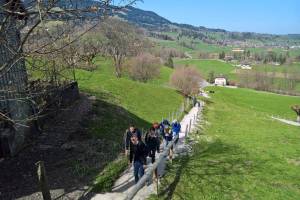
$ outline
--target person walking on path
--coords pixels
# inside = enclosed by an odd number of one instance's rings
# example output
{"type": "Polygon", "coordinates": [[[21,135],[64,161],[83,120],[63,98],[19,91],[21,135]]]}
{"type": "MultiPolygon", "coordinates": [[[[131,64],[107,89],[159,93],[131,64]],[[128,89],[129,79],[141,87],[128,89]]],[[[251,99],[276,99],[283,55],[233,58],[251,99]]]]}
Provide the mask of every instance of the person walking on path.
{"type": "MultiPolygon", "coordinates": [[[[156,152],[159,153],[160,151],[160,142],[159,135],[155,132],[155,128],[153,127],[152,126],[146,136],[145,140],[148,152],[148,155],[151,159],[152,165],[155,161],[156,152]]],[[[154,177],[157,178],[158,176],[158,172],[156,168],[154,172],[154,177]]]]}
{"type": "Polygon", "coordinates": [[[155,133],[159,139],[160,133],[160,124],[158,122],[154,122],[152,126],[153,129],[154,127],[155,133]]]}
{"type": "Polygon", "coordinates": [[[197,103],[197,99],[194,95],[192,98],[193,102],[193,106],[195,107],[197,103]]]}
{"type": "Polygon", "coordinates": [[[146,167],[146,160],[147,152],[146,145],[142,142],[144,141],[139,140],[136,134],[133,134],[131,138],[131,142],[132,144],[130,153],[129,158],[129,162],[130,166],[133,162],[134,173],[135,181],[136,184],[138,182],[140,178],[144,175],[144,171],[146,167]]]}
{"type": "Polygon", "coordinates": [[[160,124],[160,130],[161,138],[162,136],[164,143],[163,141],[164,145],[162,146],[166,146],[168,145],[168,141],[166,139],[166,134],[168,134],[170,128],[170,124],[168,120],[166,119],[164,119],[160,124]]]}
{"type": "MultiPolygon", "coordinates": [[[[165,143],[165,147],[167,147],[172,140],[173,138],[172,132],[171,128],[172,128],[168,120],[164,120],[162,124],[163,136],[165,143]]],[[[172,160],[173,154],[173,146],[172,146],[168,154],[169,156],[169,160],[172,160]]]]}
{"type": "Polygon", "coordinates": [[[152,163],[156,162],[155,161],[155,156],[157,150],[158,154],[160,150],[160,146],[159,143],[160,145],[159,139],[155,132],[155,130],[152,126],[149,131],[146,135],[146,139],[145,140],[148,151],[148,155],[151,159],[152,163]]]}
{"type": "Polygon", "coordinates": [[[126,129],[125,142],[125,154],[126,156],[129,155],[130,148],[131,144],[131,137],[134,135],[132,134],[136,134],[136,135],[138,139],[139,140],[141,141],[142,140],[142,136],[140,131],[134,126],[136,125],[130,125],[129,129],[127,131],[126,129]]]}
{"type": "Polygon", "coordinates": [[[172,128],[173,138],[177,137],[174,143],[175,143],[175,146],[178,142],[179,138],[179,134],[181,130],[181,126],[179,122],[175,119],[172,123],[172,128]]]}

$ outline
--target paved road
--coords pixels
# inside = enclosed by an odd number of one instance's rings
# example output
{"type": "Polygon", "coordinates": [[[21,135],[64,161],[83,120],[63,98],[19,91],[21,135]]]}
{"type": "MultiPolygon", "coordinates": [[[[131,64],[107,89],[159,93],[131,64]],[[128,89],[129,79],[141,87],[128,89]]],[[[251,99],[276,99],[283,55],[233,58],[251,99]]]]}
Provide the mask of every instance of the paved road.
{"type": "MultiPolygon", "coordinates": [[[[131,168],[124,171],[120,178],[115,182],[112,193],[100,194],[95,195],[92,199],[93,200],[123,200],[126,196],[126,195],[134,186],[134,179],[132,166],[131,168]]],[[[202,106],[200,107],[195,107],[191,109],[189,113],[185,116],[181,122],[182,130],[180,133],[179,138],[180,138],[178,143],[175,148],[175,153],[174,157],[178,156],[181,153],[187,152],[186,151],[190,148],[184,143],[186,126],[190,124],[190,120],[194,121],[194,117],[197,116],[198,112],[200,111],[202,106]]],[[[137,194],[134,199],[137,200],[141,200],[146,198],[151,194],[156,193],[156,190],[154,184],[153,185],[152,182],[142,188],[137,194]]],[[[167,161],[167,157],[164,162],[161,163],[158,168],[158,174],[162,176],[165,172],[165,168],[167,161]]],[[[191,129],[192,131],[195,127],[197,123],[192,123],[191,129]]],[[[157,159],[159,155],[158,153],[157,157],[157,159]]]]}

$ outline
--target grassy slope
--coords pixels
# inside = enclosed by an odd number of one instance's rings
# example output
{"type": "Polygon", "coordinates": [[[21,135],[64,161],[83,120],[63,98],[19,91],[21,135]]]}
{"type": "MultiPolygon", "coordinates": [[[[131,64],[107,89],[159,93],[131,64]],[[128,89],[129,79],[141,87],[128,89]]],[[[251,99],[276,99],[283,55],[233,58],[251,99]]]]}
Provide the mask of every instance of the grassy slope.
{"type": "Polygon", "coordinates": [[[107,94],[106,97],[109,96],[108,101],[113,102],[117,104],[141,118],[150,123],[156,120],[160,120],[162,116],[169,112],[176,110],[180,105],[182,101],[182,97],[174,90],[166,87],[170,74],[173,70],[163,67],[161,77],[148,83],[142,83],[130,80],[127,77],[118,79],[114,77],[112,63],[108,60],[97,60],[95,64],[99,64],[99,68],[93,72],[84,71],[82,70],[77,72],[77,77],[79,80],[79,85],[82,90],[97,95],[103,96],[103,93],[107,94]],[[165,109],[161,109],[162,106],[165,109]]]}
{"type": "Polygon", "coordinates": [[[205,78],[207,78],[210,71],[214,71],[215,75],[219,75],[222,74],[227,76],[231,79],[235,79],[235,76],[234,71],[235,67],[230,64],[216,60],[204,60],[196,59],[193,59],[189,60],[177,60],[175,63],[178,65],[184,65],[188,64],[189,66],[193,66],[197,68],[205,78]]]}
{"type": "Polygon", "coordinates": [[[200,142],[194,146],[194,155],[190,157],[183,157],[175,162],[170,168],[170,172],[162,183],[169,189],[162,192],[162,196],[174,199],[298,199],[300,195],[300,169],[295,162],[300,160],[300,152],[299,150],[300,142],[299,128],[287,125],[281,123],[270,119],[270,115],[279,115],[290,119],[294,119],[295,115],[289,107],[293,104],[300,103],[300,98],[283,96],[243,89],[214,88],[215,93],[212,97],[212,102],[207,107],[205,111],[205,118],[210,123],[204,125],[203,134],[194,137],[200,142]]]}
{"type": "Polygon", "coordinates": [[[109,163],[105,169],[96,177],[93,189],[96,192],[110,191],[113,183],[118,176],[127,166],[127,160],[123,157],[112,162],[123,148],[123,135],[126,128],[132,123],[136,124],[140,129],[145,128],[149,128],[153,121],[157,121],[161,120],[162,116],[167,116],[169,112],[177,110],[183,101],[183,97],[174,90],[168,86],[169,78],[172,70],[165,67],[162,68],[160,77],[148,83],[142,83],[131,80],[125,77],[118,79],[114,76],[113,69],[111,61],[99,57],[94,63],[98,66],[97,70],[91,72],[83,70],[78,70],[76,74],[79,84],[80,90],[96,96],[98,100],[94,107],[93,111],[95,117],[89,121],[89,129],[90,134],[100,139],[109,145],[104,153],[110,153],[110,157],[104,162],[109,163]]]}

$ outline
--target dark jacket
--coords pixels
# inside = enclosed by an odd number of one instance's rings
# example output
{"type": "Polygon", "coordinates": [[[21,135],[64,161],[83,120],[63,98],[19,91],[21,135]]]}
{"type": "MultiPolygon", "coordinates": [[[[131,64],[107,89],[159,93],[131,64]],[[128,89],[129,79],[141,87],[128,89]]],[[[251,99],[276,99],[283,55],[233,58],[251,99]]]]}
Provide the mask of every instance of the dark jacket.
{"type": "Polygon", "coordinates": [[[147,152],[146,145],[141,141],[139,141],[137,145],[133,145],[133,143],[131,147],[132,147],[129,155],[130,162],[131,164],[133,160],[135,162],[137,161],[141,162],[144,165],[146,165],[146,160],[147,152]]]}
{"type": "Polygon", "coordinates": [[[142,138],[141,132],[137,129],[136,128],[135,132],[132,133],[129,129],[128,131],[127,129],[125,142],[126,148],[126,150],[129,150],[129,148],[131,145],[131,138],[134,133],[136,133],[139,141],[143,140],[142,139],[141,136],[142,138]]]}
{"type": "Polygon", "coordinates": [[[151,135],[148,133],[147,132],[145,140],[146,144],[148,150],[157,150],[158,153],[159,151],[160,145],[159,136],[156,135],[156,137],[149,136],[151,135]]]}

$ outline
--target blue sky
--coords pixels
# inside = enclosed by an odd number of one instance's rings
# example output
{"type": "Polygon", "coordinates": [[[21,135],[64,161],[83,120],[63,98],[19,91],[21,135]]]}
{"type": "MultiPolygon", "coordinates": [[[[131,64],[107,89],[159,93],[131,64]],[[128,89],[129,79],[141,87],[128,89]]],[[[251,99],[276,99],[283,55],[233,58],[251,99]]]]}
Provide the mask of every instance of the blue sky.
{"type": "Polygon", "coordinates": [[[190,24],[198,26],[205,26],[211,28],[221,28],[230,31],[244,31],[264,33],[282,34],[293,33],[300,33],[300,0],[144,0],[144,3],[137,3],[136,7],[147,10],[153,11],[173,22],[190,24]]]}

